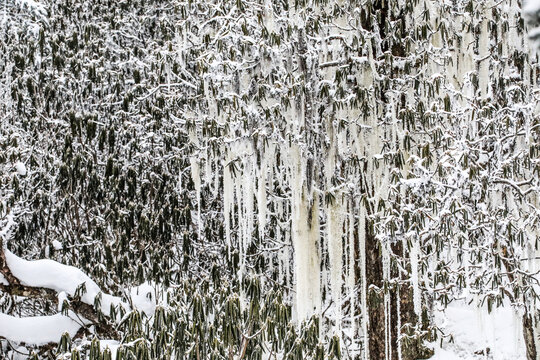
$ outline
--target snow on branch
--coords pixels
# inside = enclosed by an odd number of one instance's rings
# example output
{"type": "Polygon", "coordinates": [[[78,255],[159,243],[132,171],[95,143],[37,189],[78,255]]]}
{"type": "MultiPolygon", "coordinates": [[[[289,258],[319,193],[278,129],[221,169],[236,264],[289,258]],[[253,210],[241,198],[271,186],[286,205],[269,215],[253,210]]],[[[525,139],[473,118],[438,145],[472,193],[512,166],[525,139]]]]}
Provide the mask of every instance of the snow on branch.
{"type": "Polygon", "coordinates": [[[100,315],[100,313],[108,314],[112,306],[121,306],[127,309],[130,307],[118,297],[103,293],[97,284],[79,269],[47,259],[32,261],[28,261],[18,257],[5,248],[0,247],[0,272],[1,276],[0,290],[14,296],[18,296],[43,299],[58,303],[60,310],[63,306],[64,299],[68,301],[70,310],[66,313],[73,316],[68,316],[61,314],[50,316],[19,318],[0,313],[0,337],[6,338],[12,341],[38,345],[58,341],[62,332],[67,332],[73,337],[89,324],[94,325],[98,333],[110,338],[119,338],[110,320],[100,315]],[[96,304],[96,298],[101,299],[96,304]],[[97,311],[94,305],[98,306],[97,311]]]}
{"type": "Polygon", "coordinates": [[[81,324],[72,319],[76,315],[70,316],[59,314],[49,316],[26,317],[20,318],[0,313],[0,338],[4,338],[17,343],[24,343],[39,346],[57,342],[65,332],[69,333],[70,337],[75,337],[81,328],[81,324]]]}
{"type": "MultiPolygon", "coordinates": [[[[70,296],[76,296],[77,288],[83,283],[87,291],[81,296],[80,301],[89,305],[93,305],[96,297],[101,291],[98,285],[90,278],[79,269],[72,266],[64,265],[52,260],[46,259],[32,261],[28,261],[18,257],[8,250],[4,250],[4,254],[7,265],[13,276],[19,280],[21,284],[29,287],[51,289],[58,293],[64,292],[70,296]]],[[[110,309],[111,305],[117,306],[122,304],[121,298],[106,294],[102,294],[100,310],[104,313],[108,313],[110,309]]]]}

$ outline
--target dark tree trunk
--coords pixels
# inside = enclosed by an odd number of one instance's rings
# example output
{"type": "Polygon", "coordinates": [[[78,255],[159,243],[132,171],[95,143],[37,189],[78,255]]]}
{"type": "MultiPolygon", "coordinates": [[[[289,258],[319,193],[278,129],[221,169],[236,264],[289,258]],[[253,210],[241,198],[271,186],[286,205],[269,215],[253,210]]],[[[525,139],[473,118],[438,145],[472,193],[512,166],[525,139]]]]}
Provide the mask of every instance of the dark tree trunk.
{"type": "MultiPolygon", "coordinates": [[[[386,360],[386,348],[392,351],[388,354],[388,358],[394,360],[400,359],[398,352],[401,347],[401,359],[406,360],[413,360],[421,358],[428,358],[433,355],[433,351],[423,346],[422,339],[413,339],[398,346],[398,337],[404,333],[410,334],[404,325],[408,323],[414,326],[419,320],[414,311],[412,290],[410,286],[401,286],[398,293],[397,284],[389,287],[390,307],[390,343],[386,345],[386,337],[387,331],[386,326],[387,320],[385,316],[384,303],[385,296],[382,290],[384,285],[382,260],[380,244],[375,238],[372,227],[368,226],[366,230],[366,270],[368,294],[369,340],[367,347],[369,351],[369,358],[373,360],[386,360]],[[398,331],[398,300],[400,309],[399,316],[402,327],[398,331]]],[[[391,247],[396,256],[403,256],[403,250],[400,244],[391,247]]],[[[398,273],[391,273],[392,277],[396,277],[398,273]]],[[[423,327],[428,325],[423,323],[423,327]]]]}
{"type": "Polygon", "coordinates": [[[381,290],[383,283],[383,271],[380,247],[377,241],[370,230],[366,230],[366,238],[365,242],[366,246],[366,275],[367,279],[369,324],[368,328],[369,338],[369,343],[367,347],[369,350],[370,359],[385,359],[385,325],[384,302],[384,296],[377,294],[373,289],[369,290],[372,285],[381,290]]]}
{"type": "Polygon", "coordinates": [[[537,353],[535,344],[534,333],[534,322],[531,315],[527,311],[523,317],[523,329],[524,337],[526,348],[527,360],[537,360],[537,353]]]}

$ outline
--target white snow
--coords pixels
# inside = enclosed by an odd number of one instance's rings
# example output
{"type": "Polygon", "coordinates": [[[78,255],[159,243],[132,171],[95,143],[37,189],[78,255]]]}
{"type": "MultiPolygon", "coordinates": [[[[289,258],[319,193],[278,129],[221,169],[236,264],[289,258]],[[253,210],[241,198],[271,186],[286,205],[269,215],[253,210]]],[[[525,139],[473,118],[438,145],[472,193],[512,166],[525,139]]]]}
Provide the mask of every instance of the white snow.
{"type": "Polygon", "coordinates": [[[63,245],[57,240],[53,240],[51,244],[52,244],[53,248],[56,250],[61,250],[63,249],[63,245]]]}
{"type": "MultiPolygon", "coordinates": [[[[93,306],[96,295],[101,294],[101,311],[108,315],[111,305],[129,307],[120,298],[107,294],[103,294],[97,284],[79,269],[46,259],[31,261],[21,259],[6,249],[4,249],[7,263],[14,276],[18,278],[23,285],[48,288],[58,292],[58,311],[61,311],[63,302],[68,299],[68,295],[73,296],[80,284],[85,283],[86,291],[80,300],[93,306]]],[[[0,336],[16,343],[23,343],[35,345],[41,345],[58,341],[63,333],[68,332],[72,337],[82,325],[79,321],[85,321],[70,311],[68,316],[58,314],[51,316],[27,317],[20,318],[0,313],[0,336]]],[[[154,314],[157,303],[153,286],[148,283],[144,283],[130,290],[131,299],[133,306],[150,316],[154,314]]],[[[6,280],[0,274],[0,283],[7,284],[6,280]]],[[[114,345],[110,348],[115,353],[114,345]]]]}
{"type": "Polygon", "coordinates": [[[146,282],[136,287],[131,289],[131,298],[133,306],[139,310],[143,311],[147,316],[153,316],[156,306],[156,301],[154,288],[148,283],[146,282]]]}
{"type": "Polygon", "coordinates": [[[540,23],[540,0],[526,0],[523,5],[522,12],[523,16],[528,22],[530,27],[528,30],[528,34],[529,38],[533,40],[533,46],[539,47],[538,37],[540,33],[540,27],[536,26],[540,23]]]}
{"type": "Polygon", "coordinates": [[[6,222],[5,222],[3,227],[0,231],[0,238],[7,238],[10,233],[12,227],[16,224],[14,220],[14,217],[12,213],[8,213],[6,217],[6,222]]]}
{"type": "Polygon", "coordinates": [[[24,8],[25,7],[26,7],[30,10],[34,10],[35,11],[40,15],[44,17],[45,15],[46,17],[46,7],[41,3],[37,1],[31,0],[18,0],[19,5],[24,8]]]}
{"type": "Polygon", "coordinates": [[[447,339],[443,340],[442,347],[440,347],[440,340],[433,345],[436,354],[430,359],[435,360],[469,360],[482,359],[505,360],[526,359],[525,348],[522,333],[521,318],[509,304],[499,308],[495,308],[488,314],[486,307],[478,308],[473,303],[469,305],[463,301],[458,301],[450,304],[446,310],[436,312],[435,320],[438,326],[447,334],[453,334],[453,343],[447,339]],[[488,356],[480,354],[482,351],[486,352],[486,348],[490,348],[488,356]]]}
{"type": "Polygon", "coordinates": [[[419,287],[419,271],[418,267],[419,255],[419,245],[417,240],[413,238],[412,241],[412,247],[410,251],[411,271],[411,279],[413,290],[413,294],[414,310],[417,315],[421,317],[421,291],[419,287]]]}
{"type": "Polygon", "coordinates": [[[67,316],[61,314],[57,314],[50,316],[27,317],[19,318],[0,313],[0,336],[17,343],[23,343],[35,345],[42,345],[53,342],[58,342],[63,333],[67,332],[72,338],[81,327],[81,325],[67,316]]]}
{"type": "MultiPolygon", "coordinates": [[[[81,301],[94,306],[94,299],[101,291],[98,285],[78,268],[62,264],[52,260],[44,259],[32,261],[28,261],[18,257],[5,248],[6,261],[14,276],[18,278],[23,285],[48,288],[56,291],[60,293],[65,292],[73,297],[79,285],[84,283],[87,291],[81,297],[81,301]]],[[[107,294],[102,294],[101,301],[101,309],[103,313],[109,314],[111,304],[116,305],[123,304],[120,298],[107,294]]]]}
{"type": "Polygon", "coordinates": [[[23,346],[19,346],[18,348],[10,350],[7,353],[7,359],[14,360],[27,360],[31,354],[29,350],[25,347],[23,346]]]}
{"type": "Polygon", "coordinates": [[[64,301],[69,301],[68,298],[68,294],[65,292],[63,291],[58,293],[57,298],[58,303],[58,307],[57,307],[59,312],[62,311],[64,301]]]}
{"type": "Polygon", "coordinates": [[[101,340],[100,343],[100,350],[103,351],[107,348],[110,350],[111,354],[111,360],[115,360],[116,356],[117,350],[121,345],[118,341],[112,340],[101,340]]]}
{"type": "Polygon", "coordinates": [[[27,172],[26,166],[21,162],[16,162],[14,166],[17,173],[22,176],[26,176],[27,172]]]}
{"type": "Polygon", "coordinates": [[[528,0],[524,2],[522,9],[523,14],[527,15],[528,16],[535,16],[539,11],[540,13],[540,1],[538,0],[528,0]]]}

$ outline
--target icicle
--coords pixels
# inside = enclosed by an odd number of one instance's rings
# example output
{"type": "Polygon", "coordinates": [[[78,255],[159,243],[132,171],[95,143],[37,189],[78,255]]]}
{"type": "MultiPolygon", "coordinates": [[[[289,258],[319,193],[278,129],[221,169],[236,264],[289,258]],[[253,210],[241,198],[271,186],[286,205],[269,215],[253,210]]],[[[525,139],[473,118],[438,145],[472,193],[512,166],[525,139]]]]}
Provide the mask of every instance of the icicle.
{"type": "Polygon", "coordinates": [[[196,195],[197,207],[197,228],[198,238],[202,240],[201,233],[202,228],[201,211],[201,205],[200,207],[201,199],[201,188],[200,169],[199,165],[197,161],[193,156],[190,159],[192,179],[194,183],[196,195]]]}
{"type": "Polygon", "coordinates": [[[369,360],[369,337],[368,328],[369,320],[367,298],[367,286],[366,263],[366,247],[365,240],[366,232],[365,215],[363,206],[360,202],[359,207],[358,238],[359,240],[359,260],[361,284],[361,295],[362,329],[364,344],[364,360],[369,360]]]}
{"type": "Polygon", "coordinates": [[[414,310],[419,319],[421,315],[421,292],[419,286],[419,274],[418,270],[419,260],[419,246],[418,239],[414,238],[410,241],[412,242],[412,246],[410,250],[411,274],[411,281],[413,289],[413,298],[414,310]]]}
{"type": "MultiPolygon", "coordinates": [[[[291,260],[290,248],[286,246],[283,251],[284,268],[284,272],[283,272],[285,279],[285,283],[287,287],[292,287],[291,278],[291,263],[290,258],[291,260]]],[[[289,238],[290,235],[287,229],[284,233],[283,239],[288,238],[289,238]]]]}
{"type": "Polygon", "coordinates": [[[257,198],[258,220],[258,225],[259,237],[263,242],[265,233],[266,221],[266,204],[267,200],[266,191],[267,162],[267,155],[265,151],[261,157],[261,163],[259,171],[258,181],[257,186],[257,198]]]}
{"type": "Polygon", "coordinates": [[[212,170],[212,155],[210,152],[209,147],[206,153],[205,163],[204,178],[204,183],[208,185],[209,191],[214,192],[213,186],[213,182],[212,181],[215,176],[213,176],[214,174],[212,170]]]}
{"type": "Polygon", "coordinates": [[[356,304],[355,287],[355,257],[354,246],[355,248],[354,239],[354,218],[353,209],[354,201],[350,200],[350,207],[348,213],[348,239],[347,243],[349,248],[347,286],[349,294],[350,309],[351,327],[351,339],[356,339],[355,334],[356,330],[355,311],[356,304]]]}
{"type": "Polygon", "coordinates": [[[341,312],[341,284],[343,264],[342,255],[343,257],[342,240],[342,224],[340,210],[341,195],[335,199],[333,204],[328,204],[328,217],[327,221],[329,265],[331,298],[334,304],[334,316],[336,333],[340,334],[341,312]]]}
{"type": "Polygon", "coordinates": [[[230,259],[231,243],[231,223],[230,223],[232,208],[233,210],[234,187],[229,167],[227,165],[229,160],[228,156],[226,161],[224,161],[223,168],[223,206],[224,210],[225,230],[226,243],[228,252],[229,259],[230,259]]]}
{"type": "Polygon", "coordinates": [[[235,185],[236,203],[237,211],[238,236],[237,240],[239,253],[239,279],[241,279],[244,273],[245,263],[245,247],[246,239],[245,241],[246,231],[245,212],[243,196],[245,195],[242,188],[242,179],[237,179],[242,175],[238,174],[234,181],[235,185]]]}
{"type": "Polygon", "coordinates": [[[476,319],[479,325],[479,332],[482,342],[485,342],[486,337],[485,332],[484,314],[485,310],[484,306],[479,305],[481,304],[479,295],[476,292],[474,295],[474,304],[476,305],[475,309],[476,315],[476,319]]]}
{"type": "Polygon", "coordinates": [[[219,186],[219,178],[220,180],[218,173],[219,165],[221,161],[218,157],[215,157],[214,161],[214,170],[212,171],[215,171],[213,178],[214,184],[212,191],[213,198],[218,196],[219,186]]]}
{"type": "MultiPolygon", "coordinates": [[[[197,229],[198,239],[202,240],[202,229],[201,204],[201,183],[200,166],[199,161],[197,156],[190,156],[191,174],[195,189],[196,194],[197,208],[197,229]]],[[[198,146],[199,142],[194,131],[190,132],[190,139],[194,145],[198,146]]]]}
{"type": "MultiPolygon", "coordinates": [[[[280,283],[285,284],[286,284],[285,268],[285,264],[288,260],[288,255],[286,258],[285,253],[285,249],[288,247],[283,247],[283,248],[279,250],[278,257],[278,271],[279,279],[280,283]]],[[[278,241],[282,241],[283,236],[281,234],[281,227],[277,224],[275,231],[276,238],[278,241]]]]}
{"type": "MultiPolygon", "coordinates": [[[[465,267],[464,282],[464,286],[463,293],[466,298],[469,295],[471,287],[470,284],[470,260],[469,255],[470,254],[466,253],[465,260],[465,264],[464,269],[465,267]]],[[[468,240],[468,231],[467,232],[466,230],[465,235],[468,240]]]]}
{"type": "MultiPolygon", "coordinates": [[[[475,40],[473,34],[469,31],[463,31],[462,33],[463,39],[461,43],[461,48],[458,53],[462,55],[461,61],[458,61],[457,64],[463,64],[460,66],[458,65],[458,80],[462,82],[463,90],[464,94],[469,97],[473,95],[473,89],[471,81],[467,79],[471,71],[475,69],[474,65],[472,52],[469,48],[469,44],[473,43],[475,40]]],[[[466,104],[465,99],[458,98],[463,106],[466,104]]]]}
{"type": "Polygon", "coordinates": [[[290,150],[290,159],[292,179],[291,183],[292,197],[292,241],[294,249],[294,259],[296,282],[296,303],[297,319],[299,323],[317,312],[320,306],[320,287],[319,256],[316,244],[316,239],[313,235],[318,233],[318,227],[313,224],[311,232],[308,227],[309,223],[308,219],[309,203],[306,198],[305,189],[303,182],[304,177],[301,164],[300,150],[297,145],[293,145],[290,150]]]}
{"type": "Polygon", "coordinates": [[[478,83],[481,96],[485,96],[488,92],[489,88],[489,80],[490,76],[489,67],[489,56],[491,52],[489,43],[491,34],[488,26],[491,21],[492,6],[491,1],[487,0],[484,4],[484,8],[481,25],[481,28],[478,41],[478,54],[479,60],[478,83]]]}
{"type": "MultiPolygon", "coordinates": [[[[313,203],[311,210],[311,224],[308,223],[308,239],[312,255],[310,262],[310,272],[309,274],[310,278],[309,283],[313,286],[312,293],[312,307],[315,313],[320,313],[321,307],[321,297],[320,284],[321,282],[320,269],[319,248],[316,246],[319,241],[320,232],[319,215],[319,199],[317,194],[314,194],[312,199],[313,203]]],[[[306,207],[308,204],[306,200],[306,207]]]]}
{"type": "MultiPolygon", "coordinates": [[[[391,321],[390,296],[389,292],[385,291],[384,296],[385,329],[385,354],[386,360],[391,359],[392,350],[391,337],[391,321]]],[[[383,277],[383,282],[386,283],[390,278],[390,256],[389,252],[387,248],[387,244],[382,244],[382,255],[383,277]]]]}
{"type": "Polygon", "coordinates": [[[245,230],[243,247],[246,252],[251,243],[251,239],[254,227],[253,221],[254,207],[254,196],[255,192],[254,185],[254,165],[250,158],[246,158],[244,162],[244,181],[243,190],[244,210],[244,214],[245,230]]]}
{"type": "MultiPolygon", "coordinates": [[[[278,257],[279,257],[278,265],[279,267],[279,277],[280,283],[285,284],[285,286],[289,286],[288,281],[289,269],[288,264],[289,266],[290,260],[288,250],[289,246],[283,246],[279,251],[278,257]]],[[[275,230],[275,236],[276,240],[283,243],[287,243],[287,234],[284,234],[280,225],[276,223],[275,230]]],[[[275,205],[275,215],[278,220],[282,218],[283,212],[283,207],[282,202],[278,201],[275,205]]]]}
{"type": "Polygon", "coordinates": [[[343,201],[341,192],[333,189],[332,179],[334,175],[335,167],[335,161],[338,138],[334,132],[333,124],[329,121],[328,128],[330,142],[330,146],[325,167],[326,184],[331,200],[327,201],[327,238],[329,262],[330,292],[332,301],[334,305],[334,333],[341,337],[341,297],[343,265],[343,247],[342,240],[343,230],[342,225],[343,201]]]}
{"type": "Polygon", "coordinates": [[[401,307],[400,305],[401,301],[400,290],[399,285],[396,290],[396,300],[397,298],[396,304],[397,322],[396,326],[397,332],[396,330],[397,336],[397,344],[398,348],[397,350],[398,356],[398,360],[402,360],[402,354],[401,333],[401,307]]]}
{"type": "Polygon", "coordinates": [[[385,360],[390,360],[391,358],[391,334],[390,319],[391,315],[390,310],[389,296],[385,294],[384,297],[384,304],[385,326],[385,360]]]}
{"type": "Polygon", "coordinates": [[[523,339],[522,334],[520,327],[521,321],[518,311],[515,309],[513,309],[512,314],[512,321],[513,335],[514,353],[517,354],[521,351],[520,350],[521,340],[523,339]]]}

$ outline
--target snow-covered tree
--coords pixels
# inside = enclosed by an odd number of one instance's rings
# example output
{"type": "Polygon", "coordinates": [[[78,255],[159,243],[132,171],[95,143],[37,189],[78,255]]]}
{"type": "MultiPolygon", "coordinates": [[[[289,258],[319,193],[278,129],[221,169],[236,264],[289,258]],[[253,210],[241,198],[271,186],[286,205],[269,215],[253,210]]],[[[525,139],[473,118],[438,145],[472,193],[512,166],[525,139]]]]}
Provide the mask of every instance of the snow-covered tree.
{"type": "Polygon", "coordinates": [[[435,312],[463,298],[481,308],[512,307],[521,321],[529,359],[536,359],[538,267],[538,156],[540,145],[536,54],[530,49],[520,2],[513,0],[433,1],[429,0],[135,1],[53,1],[7,0],[0,11],[0,242],[0,310],[13,323],[30,316],[79,320],[54,347],[12,336],[14,329],[0,327],[4,353],[22,351],[14,343],[25,343],[40,356],[102,357],[107,343],[127,358],[264,359],[279,358],[417,359],[431,356],[427,343],[446,336],[434,321],[435,312]],[[45,266],[45,283],[31,281],[13,263],[29,269],[45,266]],[[50,267],[76,275],[59,285],[50,267]],[[146,308],[137,293],[140,288],[152,305],[146,308]]]}

